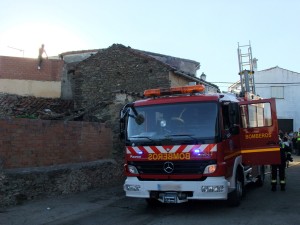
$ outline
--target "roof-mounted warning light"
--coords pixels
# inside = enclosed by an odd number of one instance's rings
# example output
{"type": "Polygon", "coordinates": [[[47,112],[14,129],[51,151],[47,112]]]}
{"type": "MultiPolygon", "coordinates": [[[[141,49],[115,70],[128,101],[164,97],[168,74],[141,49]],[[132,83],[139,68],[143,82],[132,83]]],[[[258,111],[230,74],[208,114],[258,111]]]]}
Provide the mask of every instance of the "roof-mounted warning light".
{"type": "Polygon", "coordinates": [[[144,96],[147,97],[154,97],[170,95],[175,94],[185,94],[200,93],[204,91],[205,89],[204,85],[194,85],[190,86],[187,86],[175,87],[159,89],[149,89],[144,91],[144,96]]]}

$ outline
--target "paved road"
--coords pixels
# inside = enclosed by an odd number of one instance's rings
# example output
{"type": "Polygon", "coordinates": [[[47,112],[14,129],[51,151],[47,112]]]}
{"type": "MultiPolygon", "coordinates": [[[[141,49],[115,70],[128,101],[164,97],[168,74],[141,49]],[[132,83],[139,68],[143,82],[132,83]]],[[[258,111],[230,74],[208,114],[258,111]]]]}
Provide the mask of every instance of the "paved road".
{"type": "Polygon", "coordinates": [[[284,192],[279,191],[275,192],[270,192],[270,178],[267,174],[265,185],[260,188],[250,186],[241,206],[234,208],[228,207],[224,201],[197,201],[172,205],[168,204],[153,208],[148,207],[143,199],[138,199],[126,198],[120,185],[102,191],[96,190],[74,195],[57,197],[55,198],[29,202],[23,205],[6,209],[0,212],[0,224],[7,225],[12,224],[26,224],[76,225],[116,224],[129,225],[164,225],[195,224],[225,225],[228,224],[251,225],[293,225],[300,224],[300,157],[295,157],[296,159],[292,166],[287,169],[287,190],[284,192]]]}

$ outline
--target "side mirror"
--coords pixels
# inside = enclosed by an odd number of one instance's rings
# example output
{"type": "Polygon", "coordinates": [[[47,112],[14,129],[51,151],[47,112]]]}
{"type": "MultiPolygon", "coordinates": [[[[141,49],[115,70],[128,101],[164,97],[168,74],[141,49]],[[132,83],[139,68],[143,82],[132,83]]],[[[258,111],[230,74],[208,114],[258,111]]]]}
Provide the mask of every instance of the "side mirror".
{"type": "Polygon", "coordinates": [[[141,114],[137,114],[135,118],[135,122],[139,125],[140,125],[145,122],[143,121],[145,120],[143,115],[141,114]]]}
{"type": "Polygon", "coordinates": [[[119,126],[119,136],[120,140],[123,140],[125,137],[125,125],[126,119],[125,119],[127,116],[129,112],[128,106],[126,105],[121,109],[120,113],[119,126]]]}
{"type": "Polygon", "coordinates": [[[119,136],[120,140],[123,140],[125,137],[125,119],[123,118],[122,117],[119,121],[119,136]]]}

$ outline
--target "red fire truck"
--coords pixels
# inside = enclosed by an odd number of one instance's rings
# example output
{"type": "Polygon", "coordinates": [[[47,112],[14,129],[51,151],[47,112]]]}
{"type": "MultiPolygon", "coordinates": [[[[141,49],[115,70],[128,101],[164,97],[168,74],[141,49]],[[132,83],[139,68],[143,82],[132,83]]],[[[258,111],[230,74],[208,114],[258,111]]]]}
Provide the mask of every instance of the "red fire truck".
{"type": "Polygon", "coordinates": [[[245,194],[245,186],[252,181],[263,186],[265,175],[265,165],[280,163],[277,119],[274,99],[259,99],[253,100],[253,95],[240,98],[232,94],[204,94],[204,85],[192,85],[194,86],[174,87],[167,89],[149,89],[144,92],[145,99],[139,100],[125,105],[120,114],[120,136],[125,142],[126,149],[125,166],[126,179],[124,189],[127,197],[145,198],[149,204],[164,203],[181,203],[190,200],[227,200],[230,205],[237,206],[245,194]]]}

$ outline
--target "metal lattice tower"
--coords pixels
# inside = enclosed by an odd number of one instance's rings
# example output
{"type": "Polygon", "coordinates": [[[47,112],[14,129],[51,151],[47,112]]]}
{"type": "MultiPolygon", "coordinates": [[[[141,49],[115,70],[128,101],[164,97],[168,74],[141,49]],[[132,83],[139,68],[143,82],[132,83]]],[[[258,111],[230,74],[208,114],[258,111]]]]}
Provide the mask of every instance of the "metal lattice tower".
{"type": "Polygon", "coordinates": [[[252,53],[251,44],[249,40],[249,45],[239,45],[239,42],[238,45],[238,50],[237,48],[238,53],[239,67],[239,71],[241,87],[241,94],[243,95],[246,94],[244,93],[255,94],[255,90],[254,73],[253,68],[252,53]]]}

